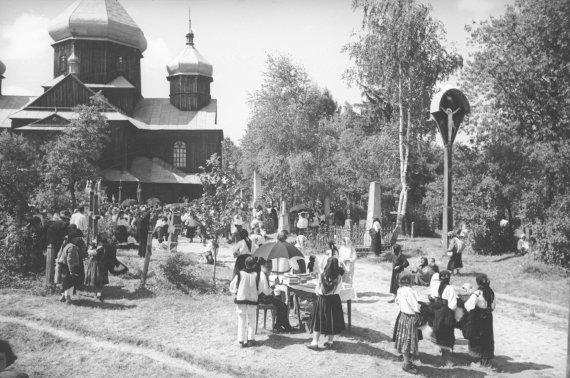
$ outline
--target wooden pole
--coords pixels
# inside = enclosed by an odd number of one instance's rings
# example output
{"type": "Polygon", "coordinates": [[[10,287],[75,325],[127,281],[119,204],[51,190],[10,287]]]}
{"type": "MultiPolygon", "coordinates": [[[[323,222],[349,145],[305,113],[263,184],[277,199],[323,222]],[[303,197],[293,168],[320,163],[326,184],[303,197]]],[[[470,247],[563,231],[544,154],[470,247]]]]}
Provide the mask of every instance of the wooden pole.
{"type": "MultiPolygon", "coordinates": [[[[566,374],[566,378],[570,378],[570,292],[568,296],[569,300],[569,307],[568,324],[568,328],[567,332],[568,336],[567,345],[567,359],[566,374]]],[[[569,279],[569,283],[570,284],[570,280],[569,279]]],[[[570,285],[569,286],[570,289],[570,285]]]]}
{"type": "Polygon", "coordinates": [[[149,227],[149,229],[147,235],[147,244],[146,249],[145,258],[142,275],[141,280],[141,288],[145,287],[148,270],[150,259],[150,257],[152,253],[152,228],[149,227]]]}
{"type": "Polygon", "coordinates": [[[55,259],[54,252],[54,248],[52,244],[47,245],[46,262],[46,272],[45,283],[46,287],[50,287],[53,282],[54,274],[54,265],[55,259]]]}
{"type": "Polygon", "coordinates": [[[450,141],[444,148],[444,194],[443,211],[442,234],[442,244],[445,251],[447,251],[448,245],[448,232],[453,229],[453,220],[452,197],[452,176],[451,172],[452,168],[452,145],[450,141]]]}
{"type": "Polygon", "coordinates": [[[411,238],[414,238],[414,230],[415,222],[412,222],[411,225],[411,238]]]}

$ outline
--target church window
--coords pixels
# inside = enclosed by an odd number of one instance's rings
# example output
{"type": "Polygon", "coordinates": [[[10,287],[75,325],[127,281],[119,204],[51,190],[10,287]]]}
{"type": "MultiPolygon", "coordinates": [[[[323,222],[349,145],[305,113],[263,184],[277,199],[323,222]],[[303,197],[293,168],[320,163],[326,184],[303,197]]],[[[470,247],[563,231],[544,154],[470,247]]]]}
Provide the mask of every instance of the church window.
{"type": "Polygon", "coordinates": [[[67,70],[67,59],[66,55],[60,55],[59,58],[59,72],[61,73],[65,73],[67,70]]]}
{"type": "Polygon", "coordinates": [[[126,59],[121,56],[120,55],[117,59],[117,71],[120,73],[122,73],[126,71],[126,59]]]}
{"type": "Polygon", "coordinates": [[[174,143],[173,154],[173,163],[174,167],[181,168],[186,168],[186,158],[187,154],[186,149],[186,145],[183,141],[178,141],[174,143]]]}

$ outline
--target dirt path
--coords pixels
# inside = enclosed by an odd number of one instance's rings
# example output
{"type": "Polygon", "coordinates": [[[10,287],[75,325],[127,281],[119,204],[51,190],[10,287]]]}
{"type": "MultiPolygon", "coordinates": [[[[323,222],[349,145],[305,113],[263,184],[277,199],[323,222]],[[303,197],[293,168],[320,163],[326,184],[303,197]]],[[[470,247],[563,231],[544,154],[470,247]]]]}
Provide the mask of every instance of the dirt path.
{"type": "Polygon", "coordinates": [[[215,373],[199,368],[184,360],[172,357],[164,353],[151,349],[118,342],[111,342],[93,337],[81,335],[75,332],[70,331],[57,328],[37,322],[14,317],[9,317],[0,315],[0,322],[5,323],[12,323],[27,327],[37,331],[48,333],[61,339],[83,345],[87,344],[97,350],[102,349],[113,352],[126,353],[146,357],[164,365],[184,371],[193,376],[205,376],[229,377],[229,375],[215,373]]]}
{"type": "MultiPolygon", "coordinates": [[[[497,308],[494,314],[495,348],[496,357],[493,362],[496,372],[483,371],[491,377],[495,373],[501,375],[528,377],[560,377],[564,374],[567,344],[567,318],[541,313],[540,303],[503,295],[498,295],[497,308]],[[521,305],[533,305],[532,311],[522,309],[521,305]]],[[[361,263],[356,268],[355,286],[359,291],[359,299],[353,305],[353,309],[378,320],[377,328],[390,331],[398,312],[397,305],[387,303],[390,271],[385,267],[371,264],[361,263]]],[[[457,342],[452,363],[459,365],[469,364],[467,341],[462,338],[460,332],[456,331],[457,342]]],[[[438,358],[438,349],[428,341],[420,341],[420,362],[427,364],[438,358]]],[[[452,284],[461,285],[461,278],[453,277],[452,284]]],[[[567,310],[562,308],[563,313],[567,314],[567,310]]]]}

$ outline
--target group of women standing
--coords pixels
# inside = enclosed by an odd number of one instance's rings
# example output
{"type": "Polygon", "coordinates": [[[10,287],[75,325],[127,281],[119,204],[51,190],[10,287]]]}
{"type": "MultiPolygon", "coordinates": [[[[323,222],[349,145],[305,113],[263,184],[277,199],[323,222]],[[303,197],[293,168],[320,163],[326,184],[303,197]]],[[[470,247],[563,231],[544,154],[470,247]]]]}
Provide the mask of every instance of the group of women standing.
{"type": "Polygon", "coordinates": [[[116,271],[114,269],[121,264],[116,260],[116,241],[114,237],[107,233],[102,233],[99,244],[92,244],[88,249],[83,239],[81,231],[74,228],[66,237],[56,259],[55,283],[61,285],[61,296],[60,301],[68,303],[72,303],[72,299],[71,295],[76,293],[77,290],[82,290],[95,292],[97,300],[103,301],[102,293],[104,285],[109,284],[108,275],[109,271],[116,274],[124,273],[122,270],[116,271]]]}
{"type": "Polygon", "coordinates": [[[417,367],[413,364],[412,359],[418,352],[418,341],[421,337],[420,326],[428,326],[432,328],[430,340],[439,347],[441,353],[444,358],[453,350],[455,343],[455,328],[461,329],[464,337],[469,341],[469,354],[478,360],[484,367],[494,356],[493,312],[495,305],[495,296],[487,276],[483,274],[477,275],[476,280],[478,286],[477,290],[469,292],[462,299],[450,284],[451,272],[445,269],[439,273],[439,283],[436,290],[430,294],[428,302],[421,302],[412,286],[414,282],[413,276],[406,271],[396,275],[398,282],[398,286],[395,300],[400,310],[394,329],[393,340],[398,351],[404,358],[403,370],[413,374],[417,374],[417,367]]]}

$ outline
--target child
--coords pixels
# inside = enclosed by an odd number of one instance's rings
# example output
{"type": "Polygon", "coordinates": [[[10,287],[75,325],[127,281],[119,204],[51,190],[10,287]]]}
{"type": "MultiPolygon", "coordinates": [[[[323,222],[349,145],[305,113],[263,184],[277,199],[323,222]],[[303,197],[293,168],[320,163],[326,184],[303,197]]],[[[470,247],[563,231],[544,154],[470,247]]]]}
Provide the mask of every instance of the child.
{"type": "Polygon", "coordinates": [[[417,294],[411,287],[414,278],[408,273],[402,273],[399,278],[399,286],[396,297],[396,302],[399,306],[400,312],[397,318],[394,333],[393,341],[398,352],[403,354],[404,359],[403,370],[413,374],[417,374],[417,368],[411,361],[411,356],[417,354],[418,350],[418,342],[417,321],[418,313],[420,313],[420,306],[418,302],[417,294]]]}
{"type": "MultiPolygon", "coordinates": [[[[288,333],[292,330],[288,317],[288,310],[286,304],[281,300],[279,296],[274,296],[272,290],[275,287],[269,285],[269,276],[272,270],[272,261],[270,260],[266,261],[261,259],[257,262],[261,267],[261,276],[260,280],[265,280],[267,284],[267,291],[263,292],[259,295],[259,302],[265,304],[271,304],[277,307],[275,325],[273,331],[279,333],[283,332],[288,333]]],[[[276,284],[278,281],[276,277],[276,284]]]]}
{"type": "Polygon", "coordinates": [[[312,254],[309,258],[308,269],[309,273],[313,273],[315,262],[315,256],[313,255],[312,254]]]}
{"type": "Polygon", "coordinates": [[[238,325],[237,336],[239,344],[243,347],[247,347],[255,344],[254,335],[256,312],[260,293],[269,291],[266,279],[262,281],[256,271],[257,267],[254,257],[248,256],[245,260],[245,268],[236,273],[230,284],[230,292],[235,294],[236,311],[238,320],[238,325]]]}

